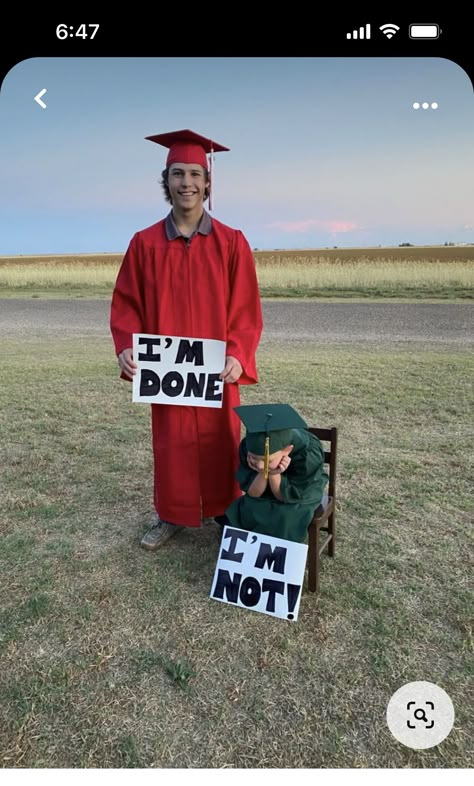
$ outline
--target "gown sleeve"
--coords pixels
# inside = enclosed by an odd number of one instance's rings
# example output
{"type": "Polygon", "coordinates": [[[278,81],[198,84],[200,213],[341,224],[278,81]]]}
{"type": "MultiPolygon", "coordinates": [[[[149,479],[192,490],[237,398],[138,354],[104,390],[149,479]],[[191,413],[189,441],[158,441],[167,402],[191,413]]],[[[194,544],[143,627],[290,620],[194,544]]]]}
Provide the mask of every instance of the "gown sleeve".
{"type": "Polygon", "coordinates": [[[255,384],[258,380],[256,365],[256,352],[263,328],[263,320],[255,261],[248,242],[240,230],[236,230],[230,263],[230,291],[228,309],[226,354],[238,358],[244,371],[238,381],[239,384],[255,384]]]}
{"type": "Polygon", "coordinates": [[[328,476],[324,468],[324,450],[320,441],[315,435],[308,433],[307,446],[302,448],[294,455],[288,471],[282,474],[281,479],[280,492],[285,503],[310,503],[319,504],[323,496],[326,485],[328,481],[328,476]]]}
{"type": "MultiPolygon", "coordinates": [[[[112,296],[110,315],[110,327],[117,357],[125,348],[131,348],[133,344],[133,333],[143,333],[143,253],[137,232],[130,243],[123,260],[118,274],[112,296]]],[[[130,378],[122,372],[120,377],[127,380],[130,378]]]]}

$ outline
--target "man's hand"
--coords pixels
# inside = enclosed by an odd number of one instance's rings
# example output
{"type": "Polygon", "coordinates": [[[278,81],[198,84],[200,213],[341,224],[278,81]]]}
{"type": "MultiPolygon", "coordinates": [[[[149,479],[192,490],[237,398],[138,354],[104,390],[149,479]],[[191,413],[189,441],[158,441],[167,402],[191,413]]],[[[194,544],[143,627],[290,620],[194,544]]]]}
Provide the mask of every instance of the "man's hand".
{"type": "Polygon", "coordinates": [[[126,348],[119,354],[118,359],[119,366],[122,372],[124,372],[127,376],[131,377],[137,373],[137,364],[133,360],[133,348],[126,348]]]}
{"type": "Polygon", "coordinates": [[[223,379],[224,383],[233,383],[237,381],[240,377],[243,372],[242,367],[240,363],[235,357],[231,356],[226,356],[226,364],[224,369],[219,376],[219,379],[223,379]]]}

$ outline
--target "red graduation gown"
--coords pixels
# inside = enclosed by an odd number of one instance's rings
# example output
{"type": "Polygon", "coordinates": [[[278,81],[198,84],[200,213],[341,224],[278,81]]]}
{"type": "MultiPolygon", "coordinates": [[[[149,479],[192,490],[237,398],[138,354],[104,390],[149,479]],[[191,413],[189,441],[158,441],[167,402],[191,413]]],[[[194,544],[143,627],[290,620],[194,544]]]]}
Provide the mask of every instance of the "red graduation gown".
{"type": "Polygon", "coordinates": [[[250,247],[241,231],[230,228],[213,218],[210,234],[196,234],[188,245],[182,237],[169,241],[165,229],[165,219],[135,234],[130,243],[118,274],[112,298],[110,325],[117,355],[132,345],[132,333],[186,336],[226,341],[226,355],[232,355],[240,361],[243,371],[238,383],[224,385],[222,409],[214,408],[151,404],[154,463],[154,504],[161,519],[185,526],[200,526],[201,518],[223,514],[232,501],[242,493],[236,480],[241,423],[233,408],[240,403],[239,384],[252,384],[258,382],[255,355],[263,325],[255,264],[250,247]]]}

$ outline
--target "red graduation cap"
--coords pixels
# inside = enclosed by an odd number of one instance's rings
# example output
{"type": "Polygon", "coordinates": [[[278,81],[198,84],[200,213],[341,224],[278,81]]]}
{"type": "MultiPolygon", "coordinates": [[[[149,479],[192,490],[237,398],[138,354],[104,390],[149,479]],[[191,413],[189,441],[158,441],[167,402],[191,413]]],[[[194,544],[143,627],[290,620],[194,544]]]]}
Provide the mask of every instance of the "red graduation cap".
{"type": "MultiPolygon", "coordinates": [[[[199,164],[209,171],[212,184],[212,168],[213,154],[216,152],[228,151],[230,149],[211,140],[188,129],[184,129],[177,131],[164,133],[146,137],[145,138],[170,149],[166,161],[167,168],[174,163],[179,162],[189,164],[199,164]],[[208,165],[206,154],[209,154],[210,157],[208,165]]],[[[211,209],[211,198],[209,193],[209,208],[211,209]]]]}

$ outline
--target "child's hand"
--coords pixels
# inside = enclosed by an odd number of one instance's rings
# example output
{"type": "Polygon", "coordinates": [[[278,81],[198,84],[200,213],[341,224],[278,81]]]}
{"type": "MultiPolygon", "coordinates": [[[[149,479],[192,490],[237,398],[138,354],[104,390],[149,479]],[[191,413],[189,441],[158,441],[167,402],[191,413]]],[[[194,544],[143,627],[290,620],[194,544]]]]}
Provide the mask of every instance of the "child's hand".
{"type": "Polygon", "coordinates": [[[282,474],[287,469],[291,462],[291,459],[289,455],[283,455],[278,466],[274,469],[271,469],[269,472],[270,475],[282,474]]]}

